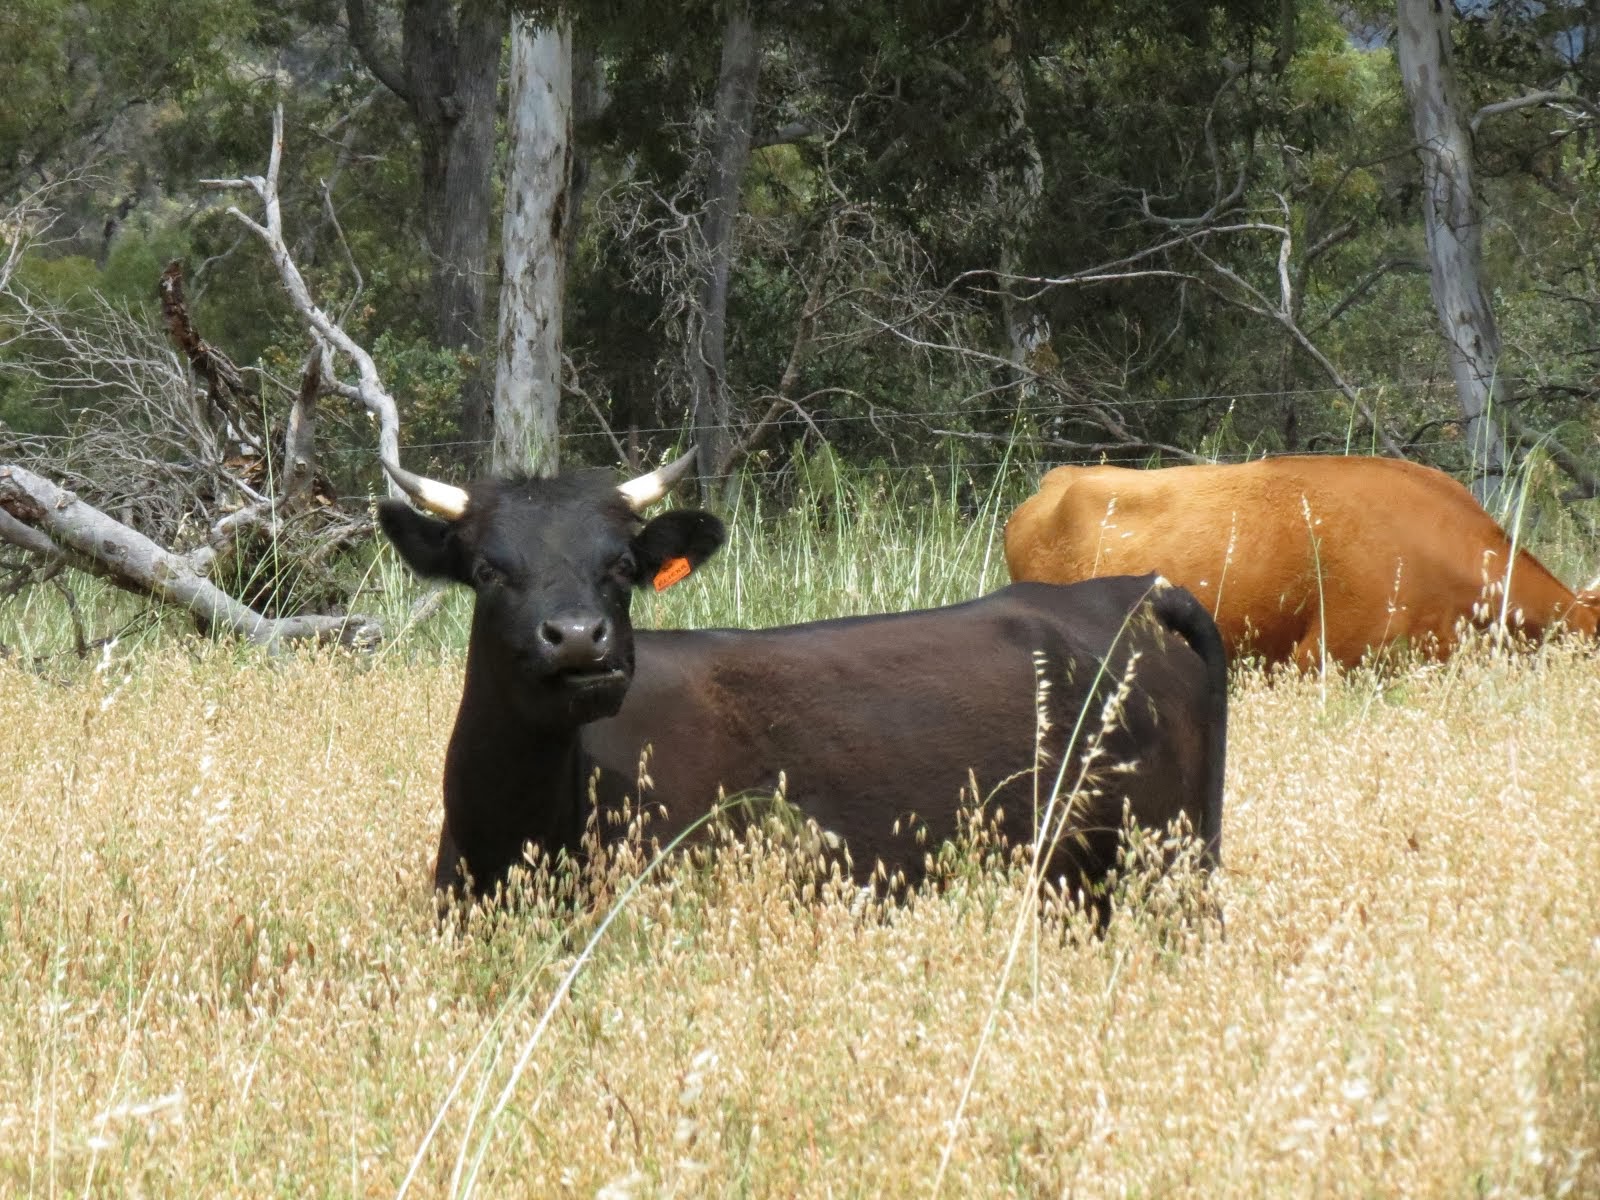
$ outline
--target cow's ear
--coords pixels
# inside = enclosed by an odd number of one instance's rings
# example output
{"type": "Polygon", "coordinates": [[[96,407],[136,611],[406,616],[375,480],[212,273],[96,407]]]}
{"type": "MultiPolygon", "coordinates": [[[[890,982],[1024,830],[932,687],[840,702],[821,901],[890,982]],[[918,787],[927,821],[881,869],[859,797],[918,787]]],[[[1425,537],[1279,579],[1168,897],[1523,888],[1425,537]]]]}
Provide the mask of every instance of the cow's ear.
{"type": "Polygon", "coordinates": [[[659,591],[676,582],[704,563],[722,546],[726,536],[724,524],[719,518],[702,510],[679,509],[667,512],[649,521],[635,537],[632,548],[638,564],[637,585],[653,584],[659,591]]]}
{"type": "Polygon", "coordinates": [[[379,502],[377,509],[379,525],[403,560],[421,577],[465,582],[457,540],[451,535],[450,523],[418,512],[404,501],[391,499],[379,502]]]}

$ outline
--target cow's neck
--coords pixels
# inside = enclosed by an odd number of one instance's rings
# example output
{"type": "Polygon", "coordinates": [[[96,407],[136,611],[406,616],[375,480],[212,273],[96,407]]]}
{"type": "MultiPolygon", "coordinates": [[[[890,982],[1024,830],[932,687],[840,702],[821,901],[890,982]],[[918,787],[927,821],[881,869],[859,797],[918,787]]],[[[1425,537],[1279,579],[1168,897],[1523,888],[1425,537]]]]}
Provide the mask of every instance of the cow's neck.
{"type": "Polygon", "coordinates": [[[449,849],[465,858],[479,892],[488,890],[522,859],[523,846],[530,841],[552,858],[560,851],[577,854],[586,819],[585,757],[581,742],[581,724],[535,725],[519,715],[507,680],[500,679],[494,665],[469,649],[463,696],[445,762],[445,818],[441,860],[449,849]]]}

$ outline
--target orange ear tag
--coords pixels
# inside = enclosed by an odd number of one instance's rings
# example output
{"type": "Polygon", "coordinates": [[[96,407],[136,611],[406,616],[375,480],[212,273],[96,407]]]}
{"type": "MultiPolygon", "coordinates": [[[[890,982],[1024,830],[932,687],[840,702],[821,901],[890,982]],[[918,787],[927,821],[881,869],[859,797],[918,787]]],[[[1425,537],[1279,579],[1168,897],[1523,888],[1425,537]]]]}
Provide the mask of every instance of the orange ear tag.
{"type": "Polygon", "coordinates": [[[662,591],[685,578],[691,573],[691,563],[687,558],[679,556],[666,559],[654,577],[653,584],[656,591],[662,591]]]}

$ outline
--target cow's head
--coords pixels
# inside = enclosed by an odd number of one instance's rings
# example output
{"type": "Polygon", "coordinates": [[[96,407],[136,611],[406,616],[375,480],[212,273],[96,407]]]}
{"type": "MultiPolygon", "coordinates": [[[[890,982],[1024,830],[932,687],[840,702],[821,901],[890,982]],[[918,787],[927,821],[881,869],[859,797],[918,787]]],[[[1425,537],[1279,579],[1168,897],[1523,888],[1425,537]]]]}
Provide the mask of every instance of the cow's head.
{"type": "Polygon", "coordinates": [[[421,576],[461,583],[476,591],[468,672],[480,672],[523,719],[542,724],[584,722],[616,713],[633,675],[634,643],[629,613],[632,589],[673,581],[708,559],[724,542],[724,524],[710,513],[689,509],[673,510],[646,522],[639,512],[662,498],[693,463],[694,450],[667,466],[619,487],[602,471],[584,471],[550,478],[483,479],[464,489],[416,476],[385,462],[397,482],[430,516],[394,499],[379,503],[379,524],[402,558],[421,576]]]}

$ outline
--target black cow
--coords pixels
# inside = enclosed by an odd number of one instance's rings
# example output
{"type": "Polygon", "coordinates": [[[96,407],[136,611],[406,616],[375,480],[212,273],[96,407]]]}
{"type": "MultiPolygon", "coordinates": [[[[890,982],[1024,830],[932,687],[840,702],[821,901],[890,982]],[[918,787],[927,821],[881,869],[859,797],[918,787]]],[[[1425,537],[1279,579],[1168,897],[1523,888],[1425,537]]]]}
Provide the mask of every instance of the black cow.
{"type": "Polygon", "coordinates": [[[649,830],[663,842],[714,806],[719,791],[772,793],[783,773],[789,803],[846,844],[857,879],[900,875],[912,886],[925,875],[925,856],[956,833],[969,772],[988,803],[1003,806],[1002,830],[1013,845],[1033,839],[1039,678],[1048,719],[1037,791],[1046,799],[1069,746],[1067,789],[1077,782],[1081,749],[1101,731],[1103,702],[1122,687],[1126,692],[1091,761],[1093,784],[1075,799],[1070,829],[1049,860],[1049,876],[1075,886],[1096,881],[1114,864],[1125,799],[1139,824],[1158,829],[1185,813],[1214,863],[1219,853],[1226,715],[1226,659],[1214,624],[1192,595],[1153,576],[1098,579],[1073,585],[1021,584],[955,607],[752,630],[634,632],[629,617],[631,590],[697,568],[722,545],[724,526],[707,512],[676,509],[645,523],[636,511],[659,498],[693,455],[620,489],[601,472],[475,482],[465,491],[388,467],[411,495],[445,520],[390,500],[378,506],[381,528],[417,574],[465,583],[477,592],[461,703],[447,755],[436,886],[491,892],[532,845],[576,854],[589,812],[589,781],[598,768],[597,801],[609,814],[638,789],[641,752],[650,746],[648,802],[666,809],[649,830]]]}

